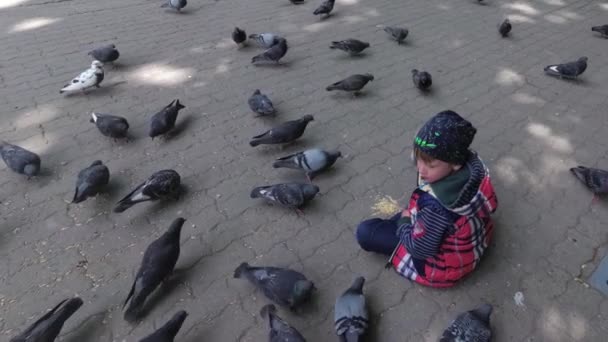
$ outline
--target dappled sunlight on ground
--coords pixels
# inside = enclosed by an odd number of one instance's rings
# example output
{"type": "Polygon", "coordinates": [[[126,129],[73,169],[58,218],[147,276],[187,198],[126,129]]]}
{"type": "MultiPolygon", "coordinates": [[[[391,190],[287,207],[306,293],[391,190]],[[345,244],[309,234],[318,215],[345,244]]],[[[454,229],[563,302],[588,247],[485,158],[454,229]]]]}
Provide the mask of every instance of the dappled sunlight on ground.
{"type": "Polygon", "coordinates": [[[0,9],[4,9],[18,6],[23,4],[29,1],[30,0],[1,0],[0,3],[0,9]]]}
{"type": "Polygon", "coordinates": [[[512,93],[511,97],[515,102],[523,104],[527,104],[542,105],[546,104],[546,101],[539,97],[525,93],[521,92],[517,92],[513,94],[512,93]]]}
{"type": "Polygon", "coordinates": [[[373,216],[388,216],[392,215],[401,210],[401,207],[397,201],[390,196],[386,196],[377,198],[375,202],[371,208],[373,212],[373,216]]]}
{"type": "Polygon", "coordinates": [[[528,3],[520,2],[513,2],[515,3],[511,3],[503,4],[502,7],[505,8],[513,10],[519,11],[524,14],[534,16],[539,14],[540,12],[529,4],[528,3]]]}
{"type": "Polygon", "coordinates": [[[505,68],[501,68],[496,75],[495,82],[500,85],[511,86],[516,85],[520,86],[524,84],[525,80],[524,76],[519,74],[511,69],[505,68]]]}
{"type": "Polygon", "coordinates": [[[314,23],[303,26],[302,30],[313,33],[315,32],[319,32],[330,26],[330,23],[328,22],[316,22],[318,23],[314,23]]]}
{"type": "Polygon", "coordinates": [[[568,139],[553,133],[552,129],[545,125],[538,123],[529,123],[526,129],[532,136],[537,138],[547,146],[547,148],[550,148],[558,152],[565,153],[570,153],[574,150],[572,146],[568,139]]]}
{"type": "Polygon", "coordinates": [[[589,327],[587,321],[581,317],[581,315],[571,311],[562,312],[557,308],[551,305],[547,308],[544,308],[541,314],[539,323],[546,337],[551,341],[563,341],[566,337],[563,333],[567,333],[570,338],[574,339],[574,341],[585,341],[586,331],[589,327]]]}
{"type": "Polygon", "coordinates": [[[195,74],[195,68],[178,68],[170,65],[157,63],[141,65],[139,68],[132,72],[127,77],[128,79],[132,79],[141,84],[149,84],[161,86],[173,86],[181,84],[185,82],[195,74]]]}
{"type": "Polygon", "coordinates": [[[22,32],[41,28],[63,20],[64,19],[58,18],[39,17],[37,18],[33,18],[22,21],[14,25],[9,31],[9,33],[22,32]]]}
{"type": "Polygon", "coordinates": [[[14,125],[17,130],[22,129],[38,124],[42,122],[48,122],[53,120],[63,113],[60,113],[55,106],[47,104],[43,104],[28,111],[24,113],[19,115],[14,121],[14,125]]]}

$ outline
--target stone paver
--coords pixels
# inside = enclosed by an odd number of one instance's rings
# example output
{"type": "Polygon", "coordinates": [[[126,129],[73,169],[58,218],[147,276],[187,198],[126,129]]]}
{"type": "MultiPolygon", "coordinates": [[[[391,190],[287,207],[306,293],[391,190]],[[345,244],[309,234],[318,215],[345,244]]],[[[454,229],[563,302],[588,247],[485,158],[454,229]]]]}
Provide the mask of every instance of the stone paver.
{"type": "Polygon", "coordinates": [[[61,341],[136,341],[182,308],[190,312],[177,341],[263,341],[267,326],[257,314],[266,300],[246,283],[232,278],[233,269],[241,262],[287,266],[305,272],[320,288],[312,303],[300,316],[280,311],[311,341],[333,341],[333,299],[358,275],[364,275],[374,324],[369,341],[435,341],[454,314],[486,300],[496,306],[493,321],[497,341],[605,341],[608,324],[608,299],[574,278],[586,279],[607,251],[607,204],[590,206],[591,195],[567,171],[576,164],[608,168],[606,117],[608,69],[604,68],[608,42],[592,34],[589,26],[605,24],[608,4],[589,0],[496,1],[482,7],[469,0],[390,1],[337,0],[335,16],[322,22],[311,13],[318,3],[312,0],[294,7],[287,0],[223,1],[191,1],[182,16],[159,9],[157,1],[0,0],[0,136],[42,155],[44,175],[29,181],[0,165],[0,340],[7,340],[63,298],[79,294],[86,303],[65,326],[61,341]],[[386,196],[403,201],[414,185],[415,171],[408,158],[413,134],[429,116],[449,107],[469,118],[479,129],[474,145],[490,166],[500,202],[494,244],[478,271],[452,290],[434,290],[417,286],[382,268],[386,259],[359,251],[353,233],[357,222],[371,215],[386,196]],[[144,249],[178,215],[187,218],[177,276],[165,285],[172,290],[157,298],[153,309],[142,323],[133,327],[123,321],[121,308],[144,249]],[[271,169],[272,158],[314,145],[340,149],[345,156],[331,172],[316,179],[322,193],[302,216],[249,199],[252,186],[301,178],[297,172],[271,169]],[[247,139],[272,125],[272,121],[252,117],[245,101],[256,87],[269,95],[279,110],[278,122],[311,113],[315,117],[300,143],[285,148],[249,147],[247,139]],[[120,215],[111,213],[112,205],[131,188],[154,171],[174,167],[181,175],[186,191],[179,203],[140,205],[120,215]],[[98,45],[114,42],[122,53],[116,68],[108,68],[102,88],[84,95],[60,96],[57,90],[91,63],[85,53],[98,45]],[[236,24],[250,33],[269,31],[284,35],[291,45],[283,67],[253,67],[248,61],[261,50],[250,48],[236,51],[229,34],[236,24]],[[109,193],[76,205],[69,205],[77,172],[97,158],[108,164],[112,175],[109,193]],[[146,139],[148,117],[176,97],[186,105],[178,120],[182,132],[169,140],[146,139]],[[127,116],[135,139],[127,144],[106,139],[88,121],[91,110],[127,116]],[[589,68],[578,84],[543,76],[543,65],[577,59],[582,55],[589,56],[589,68]],[[353,73],[373,72],[375,80],[366,87],[366,95],[356,99],[325,92],[327,85],[353,73]],[[371,42],[368,54],[354,59],[328,48],[329,41],[352,37],[371,42]],[[422,96],[412,87],[410,68],[431,71],[436,87],[432,96],[422,96]],[[387,38],[377,24],[399,24],[411,28],[406,45],[398,46],[387,38]],[[507,15],[515,25],[511,39],[500,39],[495,27],[507,15]],[[517,306],[512,296],[521,290],[525,306],[517,306]]]}

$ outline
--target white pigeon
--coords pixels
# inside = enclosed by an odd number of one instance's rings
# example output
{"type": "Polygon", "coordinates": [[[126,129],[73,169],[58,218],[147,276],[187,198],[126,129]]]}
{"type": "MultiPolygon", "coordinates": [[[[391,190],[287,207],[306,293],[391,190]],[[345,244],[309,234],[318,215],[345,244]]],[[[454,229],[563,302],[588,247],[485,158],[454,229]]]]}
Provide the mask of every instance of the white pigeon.
{"type": "Polygon", "coordinates": [[[71,80],[71,82],[63,87],[60,91],[60,93],[77,91],[81,90],[82,91],[92,87],[98,87],[104,78],[104,74],[103,65],[100,61],[95,60],[92,63],[90,68],[84,71],[78,76],[71,80]]]}

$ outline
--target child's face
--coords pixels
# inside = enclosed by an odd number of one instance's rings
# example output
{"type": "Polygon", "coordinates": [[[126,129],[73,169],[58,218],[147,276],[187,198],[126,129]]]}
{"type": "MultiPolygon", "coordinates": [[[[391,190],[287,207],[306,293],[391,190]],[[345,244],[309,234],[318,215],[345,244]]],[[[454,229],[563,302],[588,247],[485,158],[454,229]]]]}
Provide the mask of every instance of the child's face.
{"type": "Polygon", "coordinates": [[[440,180],[449,175],[453,172],[459,170],[462,166],[452,164],[439,160],[435,159],[429,162],[427,162],[421,159],[417,159],[416,161],[418,173],[423,180],[429,183],[433,183],[440,180]]]}

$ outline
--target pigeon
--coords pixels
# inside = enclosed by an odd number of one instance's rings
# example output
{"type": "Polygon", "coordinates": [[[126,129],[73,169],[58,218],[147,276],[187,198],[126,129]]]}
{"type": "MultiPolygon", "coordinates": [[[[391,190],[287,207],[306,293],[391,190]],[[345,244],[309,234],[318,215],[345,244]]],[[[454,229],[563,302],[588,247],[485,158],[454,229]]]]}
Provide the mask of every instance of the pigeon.
{"type": "Polygon", "coordinates": [[[253,137],[249,144],[253,147],[262,144],[279,144],[292,142],[302,136],[309,122],[314,120],[313,115],[304,115],[303,117],[297,120],[288,121],[280,124],[263,133],[253,137]]]}
{"type": "Polygon", "coordinates": [[[356,96],[360,93],[361,89],[370,81],[374,80],[374,76],[368,73],[364,74],[357,74],[350,76],[347,78],[331,85],[326,88],[327,91],[340,90],[344,91],[351,92],[356,96]]]}
{"type": "Polygon", "coordinates": [[[109,45],[100,47],[88,52],[88,55],[93,57],[94,59],[99,61],[103,63],[110,63],[115,61],[119,58],[120,54],[113,43],[109,45]]]}
{"type": "Polygon", "coordinates": [[[591,28],[592,31],[600,33],[603,38],[608,38],[608,25],[603,25],[599,26],[595,26],[591,28]]]}
{"type": "Polygon", "coordinates": [[[608,193],[608,171],[603,170],[594,168],[590,168],[583,166],[578,166],[570,169],[570,171],[588,188],[594,193],[593,202],[596,202],[600,196],[608,193]]]}
{"type": "Polygon", "coordinates": [[[319,191],[319,187],[313,184],[299,183],[281,183],[277,184],[257,187],[252,190],[250,196],[252,198],[262,198],[271,202],[277,203],[282,206],[294,209],[300,214],[299,208],[303,206],[308,202],[314,198],[319,191]]]}
{"type": "Polygon", "coordinates": [[[176,11],[181,12],[181,9],[187,6],[187,0],[167,0],[167,2],[161,5],[161,8],[164,8],[169,7],[176,10],[176,11]]]}
{"type": "Polygon", "coordinates": [[[253,34],[249,35],[249,39],[254,41],[255,43],[261,47],[265,48],[269,48],[276,44],[281,37],[275,34],[271,33],[260,33],[258,34],[253,34]]]}
{"type": "Polygon", "coordinates": [[[416,69],[412,69],[412,79],[415,86],[421,90],[426,91],[431,87],[432,83],[432,78],[430,74],[428,72],[424,71],[421,72],[416,69]]]}
{"type": "Polygon", "coordinates": [[[490,317],[493,307],[489,304],[485,304],[473,310],[459,314],[455,320],[451,324],[444,332],[439,342],[490,342],[492,334],[489,324],[490,317]]]}
{"type": "Polygon", "coordinates": [[[360,53],[364,50],[370,46],[370,44],[356,39],[348,39],[340,41],[332,41],[329,49],[338,49],[347,52],[352,55],[355,55],[360,53]]]}
{"type": "Polygon", "coordinates": [[[341,341],[352,342],[356,342],[361,341],[362,337],[365,333],[368,326],[368,314],[365,297],[362,292],[365,279],[364,277],[357,277],[352,284],[341,296],[337,298],[334,309],[334,326],[336,333],[341,339],[341,341]]]}
{"type": "Polygon", "coordinates": [[[408,35],[410,31],[406,28],[397,27],[380,25],[380,26],[393,40],[397,41],[398,44],[402,44],[405,39],[408,35]]]}
{"type": "Polygon", "coordinates": [[[0,153],[7,166],[16,173],[27,175],[29,177],[35,176],[39,173],[41,161],[38,155],[30,151],[18,146],[10,144],[4,141],[0,141],[0,153]]]}
{"type": "Polygon", "coordinates": [[[108,114],[104,114],[92,112],[90,122],[95,123],[100,132],[104,135],[115,139],[127,137],[127,132],[129,128],[129,124],[125,118],[108,114]]]}
{"type": "Polygon", "coordinates": [[[62,301],[50,311],[45,314],[20,334],[12,338],[9,342],[53,342],[59,334],[65,322],[82,306],[83,302],[81,298],[75,297],[74,298],[66,299],[62,301]]]}
{"type": "Polygon", "coordinates": [[[152,116],[150,123],[149,135],[152,139],[157,136],[162,135],[167,133],[175,127],[175,124],[179,110],[183,109],[186,107],[180,103],[178,99],[172,101],[169,105],[165,106],[162,110],[152,116]]]}
{"type": "Polygon", "coordinates": [[[90,88],[95,87],[99,88],[100,83],[104,80],[104,74],[103,63],[96,60],[91,63],[91,67],[83,72],[78,76],[73,79],[70,83],[65,85],[60,91],[60,94],[65,92],[84,91],[90,88]]]}
{"type": "Polygon", "coordinates": [[[180,217],[174,220],[166,232],[150,244],[145,251],[141,264],[129,293],[122,307],[127,306],[124,316],[125,320],[131,322],[139,318],[147,298],[164,280],[168,278],[173,271],[180,254],[180,235],[185,219],[180,217]]]}
{"type": "Polygon", "coordinates": [[[316,289],[313,283],[307,279],[304,275],[291,269],[275,267],[254,267],[244,262],[236,268],[234,274],[234,278],[239,278],[244,277],[263,292],[266,297],[277,304],[290,309],[295,310],[303,304],[310,298],[312,291],[316,289]]]}
{"type": "Polygon", "coordinates": [[[276,314],[276,307],[271,304],[266,304],[260,311],[260,316],[265,319],[267,318],[269,322],[270,329],[268,341],[271,342],[306,342],[305,338],[301,334],[301,333],[282,319],[276,314]]]}
{"type": "Polygon", "coordinates": [[[276,111],[270,99],[266,95],[261,93],[259,89],[256,89],[252,95],[248,100],[248,103],[251,110],[261,116],[266,116],[275,115],[276,111]]]}
{"type": "Polygon", "coordinates": [[[89,197],[92,197],[99,193],[104,186],[108,184],[110,175],[109,170],[100,160],[96,160],[88,167],[80,171],[77,178],[76,187],[72,203],[81,203],[89,197]]]}
{"type": "Polygon", "coordinates": [[[233,32],[232,33],[232,38],[235,43],[240,47],[244,46],[246,44],[247,36],[245,31],[237,27],[235,27],[233,32]]]}
{"type": "Polygon", "coordinates": [[[321,149],[311,149],[293,154],[277,159],[273,164],[273,168],[286,168],[304,170],[309,181],[311,181],[317,175],[331,167],[335,163],[338,158],[342,156],[340,151],[327,152],[321,149]]]}
{"type": "Polygon", "coordinates": [[[288,0],[293,4],[298,5],[300,4],[304,4],[304,0],[288,0]]]}
{"type": "Polygon", "coordinates": [[[161,199],[170,198],[176,199],[179,198],[180,184],[180,176],[176,171],[168,169],[170,170],[162,170],[154,173],[143,183],[139,185],[130,193],[118,202],[114,210],[115,213],[119,213],[123,212],[137,203],[148,201],[153,201],[161,199]]]}
{"type": "Polygon", "coordinates": [[[551,65],[545,67],[544,70],[548,75],[555,76],[562,78],[575,79],[585,71],[587,67],[588,57],[580,57],[577,61],[569,62],[568,63],[551,65]]]}
{"type": "Polygon", "coordinates": [[[313,14],[316,15],[320,15],[320,18],[325,18],[329,17],[334,7],[335,0],[325,0],[314,10],[313,14]]]}
{"type": "Polygon", "coordinates": [[[512,26],[509,20],[510,19],[506,19],[500,24],[499,29],[499,33],[500,33],[502,37],[507,37],[512,29],[512,26]]]}
{"type": "Polygon", "coordinates": [[[254,56],[251,61],[252,64],[255,64],[259,62],[273,62],[278,64],[281,58],[284,57],[287,52],[288,48],[287,42],[285,38],[279,38],[276,44],[267,49],[266,51],[261,54],[254,56]]]}
{"type": "Polygon", "coordinates": [[[181,310],[176,313],[170,320],[152,334],[140,340],[139,342],[173,342],[176,334],[178,333],[184,321],[189,314],[185,311],[181,310]]]}

